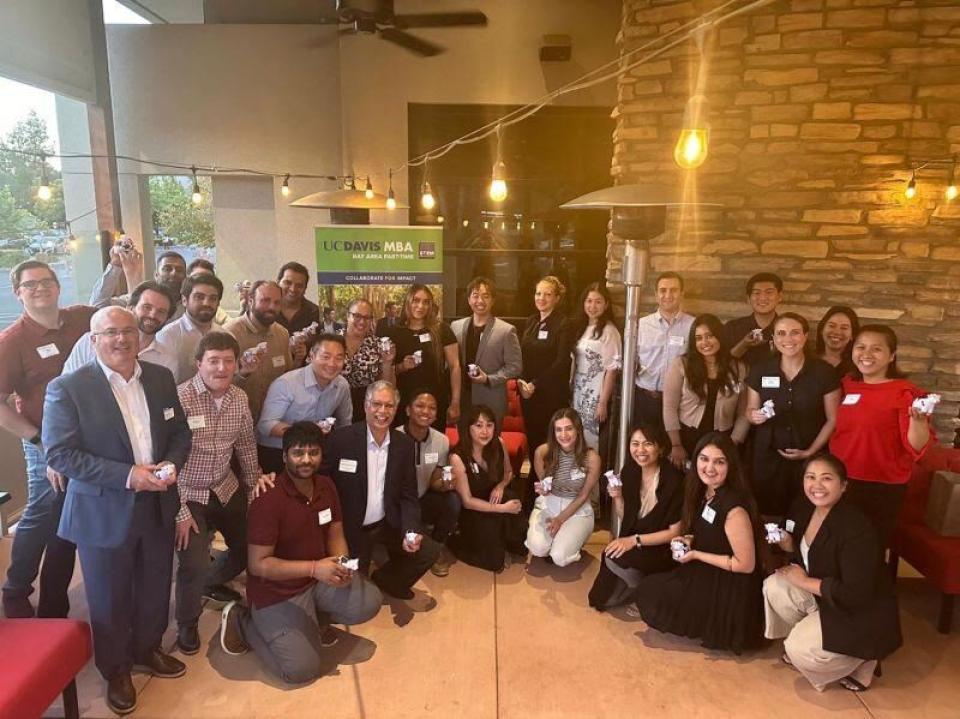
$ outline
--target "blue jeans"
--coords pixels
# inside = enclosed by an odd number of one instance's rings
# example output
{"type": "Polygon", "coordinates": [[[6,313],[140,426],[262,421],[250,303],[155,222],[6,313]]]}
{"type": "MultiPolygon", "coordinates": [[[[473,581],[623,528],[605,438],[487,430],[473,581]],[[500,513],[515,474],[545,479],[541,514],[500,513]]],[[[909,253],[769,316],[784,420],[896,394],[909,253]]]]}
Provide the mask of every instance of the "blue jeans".
{"type": "Polygon", "coordinates": [[[61,511],[63,496],[54,490],[46,476],[47,461],[44,449],[25,440],[22,442],[26,464],[28,496],[27,504],[18,523],[11,552],[11,558],[3,591],[5,595],[13,597],[27,597],[33,592],[33,583],[37,576],[46,549],[47,555],[41,580],[41,598],[38,612],[39,616],[66,616],[68,608],[66,594],[73,571],[75,551],[74,545],[56,536],[61,511]]]}

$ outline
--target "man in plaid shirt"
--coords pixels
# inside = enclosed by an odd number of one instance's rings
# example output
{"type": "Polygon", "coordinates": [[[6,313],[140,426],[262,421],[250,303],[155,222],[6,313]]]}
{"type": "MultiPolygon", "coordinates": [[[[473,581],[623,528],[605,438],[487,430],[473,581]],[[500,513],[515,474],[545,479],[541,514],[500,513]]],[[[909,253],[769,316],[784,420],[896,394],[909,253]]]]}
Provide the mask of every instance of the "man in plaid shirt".
{"type": "Polygon", "coordinates": [[[195,654],[200,648],[197,626],[203,596],[218,602],[234,601],[241,596],[225,584],[245,570],[247,561],[246,510],[260,477],[253,424],[246,394],[233,384],[240,350],[236,339],[226,332],[212,331],[200,340],[195,355],[198,371],[194,377],[178,386],[178,394],[193,436],[193,444],[186,463],[177,478],[181,507],[177,517],[176,540],[179,562],[176,585],[177,642],[184,654],[195,654]],[[229,550],[218,554],[214,562],[210,563],[210,544],[214,530],[220,530],[229,550]]]}

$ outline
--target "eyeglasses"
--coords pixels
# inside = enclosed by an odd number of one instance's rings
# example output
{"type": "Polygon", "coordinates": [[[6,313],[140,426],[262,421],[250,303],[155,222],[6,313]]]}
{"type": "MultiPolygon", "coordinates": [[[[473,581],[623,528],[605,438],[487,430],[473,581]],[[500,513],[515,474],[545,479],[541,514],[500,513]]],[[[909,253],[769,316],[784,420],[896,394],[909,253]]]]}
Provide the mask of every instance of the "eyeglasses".
{"type": "Polygon", "coordinates": [[[54,278],[45,278],[40,280],[29,280],[19,283],[19,287],[23,288],[31,292],[41,288],[44,289],[49,289],[60,285],[54,278]]]}
{"type": "Polygon", "coordinates": [[[359,321],[368,322],[373,320],[373,315],[367,315],[354,312],[350,312],[349,314],[355,321],[359,321]]]}
{"type": "Polygon", "coordinates": [[[130,338],[136,335],[140,332],[137,328],[126,328],[118,329],[112,328],[103,331],[92,333],[92,336],[102,336],[112,340],[118,337],[130,338]]]}

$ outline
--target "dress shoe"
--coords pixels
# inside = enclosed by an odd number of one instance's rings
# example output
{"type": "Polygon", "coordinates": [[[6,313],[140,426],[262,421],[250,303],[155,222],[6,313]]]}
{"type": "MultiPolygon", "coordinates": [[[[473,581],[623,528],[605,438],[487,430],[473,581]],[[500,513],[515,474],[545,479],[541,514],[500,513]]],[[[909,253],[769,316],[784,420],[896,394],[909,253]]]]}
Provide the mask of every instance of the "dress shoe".
{"type": "Polygon", "coordinates": [[[2,602],[4,614],[6,618],[10,619],[31,618],[35,616],[34,608],[26,596],[12,596],[4,593],[2,602]]]}
{"type": "Polygon", "coordinates": [[[238,592],[227,586],[222,584],[208,587],[204,589],[202,596],[214,602],[225,604],[231,602],[242,600],[242,595],[238,592]]]}
{"type": "Polygon", "coordinates": [[[221,615],[220,644],[225,653],[232,655],[241,655],[247,652],[249,647],[244,637],[241,622],[247,611],[245,607],[238,602],[230,602],[225,606],[221,615]]]}
{"type": "Polygon", "coordinates": [[[187,655],[194,655],[199,651],[200,645],[200,640],[198,630],[196,625],[191,625],[187,626],[179,626],[177,632],[177,644],[181,652],[187,655]]]}
{"type": "Polygon", "coordinates": [[[451,551],[445,545],[441,545],[441,549],[439,554],[430,571],[434,576],[441,577],[445,577],[449,575],[450,566],[454,563],[455,559],[451,551]]]}
{"type": "Polygon", "coordinates": [[[379,589],[384,593],[397,599],[408,600],[414,598],[415,594],[410,588],[399,587],[384,581],[379,570],[372,573],[370,578],[379,589]]]}
{"type": "Polygon", "coordinates": [[[108,681],[106,701],[109,708],[117,714],[122,715],[129,714],[136,708],[137,702],[137,696],[136,691],[129,673],[124,673],[115,676],[108,681]]]}
{"type": "Polygon", "coordinates": [[[186,671],[186,666],[182,662],[175,658],[156,649],[134,664],[133,669],[138,672],[150,674],[156,677],[163,678],[174,678],[182,676],[186,671]]]}

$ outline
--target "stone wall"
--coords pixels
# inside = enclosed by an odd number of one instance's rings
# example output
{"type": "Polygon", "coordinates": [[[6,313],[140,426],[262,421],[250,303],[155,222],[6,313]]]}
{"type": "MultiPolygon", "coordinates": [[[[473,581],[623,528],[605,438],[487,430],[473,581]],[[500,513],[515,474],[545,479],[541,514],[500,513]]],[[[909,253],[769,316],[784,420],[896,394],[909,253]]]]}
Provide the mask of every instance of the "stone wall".
{"type": "MultiPolygon", "coordinates": [[[[720,26],[707,40],[710,147],[707,163],[685,177],[672,161],[673,148],[698,64],[696,47],[689,42],[619,78],[612,173],[617,184],[651,181],[684,182],[702,198],[722,203],[724,209],[670,214],[667,235],[650,244],[652,271],[679,270],[688,280],[688,307],[692,312],[712,311],[724,318],[747,313],[742,283],[752,273],[769,269],[784,277],[787,306],[815,322],[831,304],[851,304],[864,320],[891,323],[901,337],[900,364],[918,384],[945,397],[936,417],[941,439],[952,438],[960,397],[960,198],[949,204],[943,196],[950,170],[942,166],[918,171],[918,197],[908,201],[903,194],[913,163],[960,153],[960,4],[952,0],[779,0],[720,26]]],[[[619,47],[622,55],[722,4],[716,0],[625,0],[619,47]]],[[[614,220],[610,234],[608,280],[619,281],[623,243],[630,225],[614,220]]]]}

